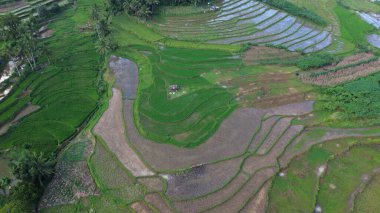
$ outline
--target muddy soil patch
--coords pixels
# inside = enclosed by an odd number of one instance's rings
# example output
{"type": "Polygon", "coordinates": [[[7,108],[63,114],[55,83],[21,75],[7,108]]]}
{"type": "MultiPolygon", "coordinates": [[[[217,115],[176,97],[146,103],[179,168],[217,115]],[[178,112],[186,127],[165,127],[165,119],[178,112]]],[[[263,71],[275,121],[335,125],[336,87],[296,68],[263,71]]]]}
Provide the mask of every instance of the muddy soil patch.
{"type": "Polygon", "coordinates": [[[226,119],[222,123],[216,133],[205,143],[193,149],[185,149],[167,144],[160,144],[146,139],[139,135],[139,133],[134,124],[132,111],[133,101],[126,100],[124,103],[124,110],[128,135],[131,142],[151,166],[158,171],[175,170],[190,168],[196,165],[206,164],[212,162],[239,155],[244,152],[254,133],[258,130],[264,111],[255,109],[246,108],[242,108],[235,111],[226,119]]]}
{"type": "Polygon", "coordinates": [[[156,177],[147,177],[145,178],[139,178],[138,181],[146,186],[150,192],[155,192],[162,191],[164,187],[163,182],[160,178],[156,177]]]}
{"type": "Polygon", "coordinates": [[[152,205],[161,213],[169,213],[173,212],[167,204],[160,195],[161,194],[155,193],[153,194],[149,194],[145,196],[145,201],[149,202],[152,205]]]}
{"type": "Polygon", "coordinates": [[[293,60],[297,59],[300,55],[299,53],[295,52],[290,52],[283,49],[274,48],[268,47],[254,46],[244,53],[243,60],[244,63],[248,65],[256,65],[260,63],[271,62],[269,61],[289,60],[293,60]]]}
{"type": "Polygon", "coordinates": [[[270,149],[285,132],[289,127],[292,120],[292,118],[285,117],[278,122],[277,122],[275,126],[273,126],[272,130],[268,135],[265,140],[262,144],[257,151],[257,154],[262,155],[266,154],[270,149]]]}
{"type": "Polygon", "coordinates": [[[179,210],[180,212],[187,213],[200,212],[213,207],[214,206],[223,202],[233,195],[235,192],[239,190],[239,188],[243,186],[249,178],[246,174],[242,173],[239,173],[229,184],[220,190],[215,193],[199,198],[193,200],[174,202],[174,204],[175,208],[179,210]]]}
{"type": "Polygon", "coordinates": [[[277,168],[274,167],[270,168],[266,168],[259,171],[247,182],[241,190],[230,199],[221,205],[207,212],[223,213],[238,212],[243,208],[245,204],[253,194],[257,193],[259,190],[264,184],[267,181],[276,173],[276,169],[277,168]]]}
{"type": "Polygon", "coordinates": [[[147,206],[144,202],[138,201],[140,202],[136,202],[131,205],[131,207],[135,212],[140,213],[153,213],[154,211],[147,206]]]}
{"type": "Polygon", "coordinates": [[[133,62],[127,59],[121,58],[122,57],[111,56],[109,63],[109,66],[115,76],[116,83],[121,90],[123,94],[123,99],[134,99],[136,98],[138,82],[138,69],[137,65],[133,62]]]}
{"type": "Polygon", "coordinates": [[[94,128],[94,132],[98,135],[102,137],[105,141],[107,145],[113,153],[117,156],[120,161],[127,169],[131,171],[134,176],[149,176],[155,174],[147,168],[143,162],[139,157],[129,145],[126,137],[126,133],[124,127],[124,123],[122,113],[122,109],[123,105],[121,92],[117,89],[113,89],[113,96],[109,102],[109,107],[105,113],[102,116],[99,121],[94,128]]]}
{"type": "Polygon", "coordinates": [[[249,151],[251,152],[256,151],[256,150],[261,144],[264,140],[267,135],[269,134],[272,129],[272,128],[280,118],[281,117],[275,116],[272,117],[267,119],[263,122],[262,123],[260,130],[255,136],[254,140],[252,142],[249,147],[249,151]]]}
{"type": "Polygon", "coordinates": [[[267,181],[263,187],[260,190],[246,205],[242,210],[241,212],[244,213],[265,213],[268,200],[268,192],[271,185],[271,181],[267,181]]]}
{"type": "Polygon", "coordinates": [[[290,94],[284,94],[266,97],[254,100],[252,103],[252,105],[258,108],[267,108],[280,106],[289,104],[299,102],[305,101],[305,94],[303,93],[292,94],[288,93],[290,94]]]}
{"type": "Polygon", "coordinates": [[[240,166],[242,162],[242,158],[238,158],[214,164],[202,165],[194,167],[187,171],[181,174],[173,175],[168,175],[168,182],[167,195],[175,199],[188,199],[206,194],[221,188],[225,185],[239,172],[240,166]]]}

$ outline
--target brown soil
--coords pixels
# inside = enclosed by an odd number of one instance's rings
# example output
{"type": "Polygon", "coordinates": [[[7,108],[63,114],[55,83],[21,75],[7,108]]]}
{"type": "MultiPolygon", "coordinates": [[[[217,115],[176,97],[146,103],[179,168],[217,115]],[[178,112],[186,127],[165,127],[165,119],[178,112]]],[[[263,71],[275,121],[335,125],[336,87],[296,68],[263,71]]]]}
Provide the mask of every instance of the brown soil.
{"type": "Polygon", "coordinates": [[[284,73],[278,72],[276,73],[265,73],[258,76],[258,80],[257,81],[261,83],[281,83],[289,81],[292,75],[291,73],[284,73]]]}
{"type": "Polygon", "coordinates": [[[149,194],[145,196],[145,201],[149,203],[155,207],[160,213],[169,213],[173,212],[167,204],[158,193],[153,193],[155,194],[149,194]]]}
{"type": "Polygon", "coordinates": [[[288,144],[292,142],[293,138],[303,130],[303,126],[291,126],[284,135],[282,135],[280,139],[278,141],[273,147],[266,155],[260,156],[253,156],[248,158],[243,166],[243,170],[248,173],[251,174],[255,173],[257,171],[261,168],[265,167],[274,166],[277,164],[277,158],[282,155],[283,152],[288,145],[288,144]]]}
{"type": "Polygon", "coordinates": [[[301,78],[303,82],[321,86],[332,86],[340,84],[357,79],[358,78],[367,76],[380,71],[379,66],[380,68],[380,59],[378,60],[352,67],[345,68],[340,70],[321,75],[313,77],[312,78],[311,73],[305,73],[301,75],[301,78]]]}
{"type": "Polygon", "coordinates": [[[230,199],[221,205],[207,212],[224,213],[237,212],[242,208],[243,208],[245,204],[253,194],[257,193],[259,189],[263,186],[263,184],[273,176],[276,172],[276,167],[271,167],[273,168],[266,168],[259,171],[249,180],[241,190],[230,199]]]}
{"type": "Polygon", "coordinates": [[[47,30],[43,32],[40,34],[40,38],[45,39],[45,38],[49,38],[49,37],[53,36],[54,31],[50,29],[48,30],[47,30]]]}
{"type": "Polygon", "coordinates": [[[271,185],[271,181],[267,181],[263,187],[260,190],[253,198],[253,199],[249,201],[246,205],[241,211],[243,213],[265,213],[266,211],[266,207],[268,200],[268,192],[271,185]]]}
{"type": "Polygon", "coordinates": [[[214,164],[203,165],[195,167],[188,171],[181,174],[175,175],[169,175],[168,182],[167,195],[171,197],[176,200],[181,199],[189,199],[194,197],[198,197],[205,194],[215,191],[221,188],[229,182],[238,172],[243,159],[241,158],[237,158],[235,159],[229,160],[214,164]]]}
{"type": "Polygon", "coordinates": [[[160,178],[156,177],[145,177],[143,178],[139,178],[138,181],[148,187],[149,192],[158,192],[163,190],[164,186],[163,187],[163,182],[160,178]]]}
{"type": "Polygon", "coordinates": [[[360,54],[353,55],[345,58],[336,65],[337,66],[344,66],[362,61],[368,60],[374,56],[372,53],[358,53],[360,54]]]}
{"type": "Polygon", "coordinates": [[[131,208],[137,213],[153,213],[154,211],[147,206],[144,202],[138,201],[140,202],[136,202],[131,205],[131,208]]]}
{"type": "Polygon", "coordinates": [[[5,124],[0,127],[0,135],[2,135],[6,133],[11,126],[15,124],[21,119],[30,114],[31,114],[36,111],[40,109],[40,107],[35,105],[30,104],[18,113],[16,117],[11,121],[5,124]]]}
{"type": "Polygon", "coordinates": [[[269,109],[268,112],[269,111],[265,116],[265,118],[275,115],[292,116],[299,116],[311,113],[313,109],[313,107],[314,101],[305,101],[301,102],[295,102],[288,104],[272,108],[269,109]]]}
{"type": "Polygon", "coordinates": [[[245,52],[243,58],[243,62],[248,65],[256,65],[263,61],[274,60],[279,60],[294,59],[300,56],[300,54],[295,52],[290,52],[283,49],[274,48],[268,47],[252,46],[249,50],[245,52]]]}
{"type": "Polygon", "coordinates": [[[260,130],[250,145],[249,150],[251,152],[255,151],[260,145],[263,141],[267,135],[271,130],[271,129],[276,123],[279,119],[281,117],[276,116],[272,116],[274,117],[269,118],[263,122],[260,130]]]}
{"type": "Polygon", "coordinates": [[[288,104],[300,102],[305,101],[305,94],[303,93],[291,94],[293,93],[287,93],[289,94],[284,94],[273,96],[266,97],[259,99],[254,100],[252,104],[254,106],[260,108],[268,108],[280,106],[288,104]]]}
{"type": "Polygon", "coordinates": [[[193,149],[185,149],[167,144],[161,144],[150,141],[140,136],[134,124],[132,112],[132,107],[133,101],[127,100],[125,102],[125,116],[128,135],[131,142],[141,154],[144,158],[156,171],[179,170],[220,160],[242,154],[245,150],[253,135],[257,130],[259,126],[261,118],[265,112],[261,110],[244,108],[236,109],[228,118],[224,120],[215,134],[205,143],[193,149]]]}
{"type": "Polygon", "coordinates": [[[127,169],[131,171],[134,176],[147,176],[155,174],[148,169],[131,147],[129,146],[125,136],[126,134],[124,127],[124,123],[122,113],[122,101],[121,92],[117,89],[113,89],[113,96],[109,102],[109,107],[105,113],[102,116],[99,121],[94,128],[94,133],[95,133],[103,138],[112,152],[117,156],[120,161],[127,169]]]}
{"type": "Polygon", "coordinates": [[[184,213],[190,213],[203,211],[223,202],[233,195],[236,191],[238,191],[240,187],[244,185],[249,178],[248,176],[243,173],[239,173],[239,175],[235,178],[226,186],[217,192],[203,197],[192,200],[185,201],[175,202],[174,203],[175,208],[184,213]]]}
{"type": "Polygon", "coordinates": [[[262,155],[266,154],[270,149],[277,141],[285,131],[286,131],[290,124],[292,120],[292,118],[289,118],[287,117],[282,119],[278,122],[276,124],[272,129],[272,130],[263,143],[259,148],[257,151],[257,154],[262,155]]]}

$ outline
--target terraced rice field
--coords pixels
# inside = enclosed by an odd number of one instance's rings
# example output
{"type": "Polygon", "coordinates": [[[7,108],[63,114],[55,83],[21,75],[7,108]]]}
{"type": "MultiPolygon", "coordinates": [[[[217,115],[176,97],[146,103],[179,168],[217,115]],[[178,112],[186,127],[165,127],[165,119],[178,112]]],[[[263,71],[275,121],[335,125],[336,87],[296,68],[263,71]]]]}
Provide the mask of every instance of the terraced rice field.
{"type": "Polygon", "coordinates": [[[23,19],[27,18],[31,15],[35,15],[37,10],[37,8],[44,6],[48,7],[52,5],[53,3],[57,3],[61,6],[67,4],[67,0],[35,0],[31,1],[26,1],[22,4],[18,4],[15,6],[8,9],[5,9],[0,12],[0,16],[4,15],[7,13],[11,13],[23,19]]]}
{"type": "MultiPolygon", "coordinates": [[[[58,172],[45,192],[38,210],[45,213],[60,212],[216,212],[315,212],[320,208],[325,212],[372,211],[376,202],[369,197],[379,194],[372,188],[379,188],[379,127],[339,128],[325,125],[322,113],[313,109],[321,109],[321,86],[333,86],[343,84],[353,87],[365,81],[359,80],[347,83],[361,77],[372,80],[362,88],[370,87],[378,94],[377,75],[367,76],[376,72],[380,64],[377,54],[364,52],[348,56],[335,64],[303,72],[294,64],[307,53],[317,52],[326,48],[332,43],[333,35],[329,30],[319,28],[279,10],[253,0],[229,0],[220,2],[220,11],[211,12],[202,7],[164,8],[158,22],[152,21],[153,27],[124,14],[114,15],[110,27],[119,47],[103,60],[95,51],[93,32],[70,31],[88,22],[92,0],[78,0],[78,6],[67,10],[61,18],[49,25],[56,33],[45,41],[54,51],[53,63],[42,72],[30,74],[0,106],[0,124],[8,122],[18,115],[19,110],[31,103],[40,106],[37,111],[20,120],[17,126],[1,137],[0,148],[5,149],[32,143],[34,149],[51,152],[64,140],[79,131],[88,116],[92,118],[87,127],[59,155],[58,172]],[[102,73],[109,84],[104,94],[96,89],[100,78],[102,73]],[[108,68],[106,74],[97,70],[104,65],[108,68]],[[247,42],[260,45],[245,49],[247,42]]],[[[332,112],[335,120],[343,119],[332,112]]]]}
{"type": "MultiPolygon", "coordinates": [[[[313,102],[296,103],[279,107],[265,109],[245,108],[234,112],[223,122],[213,137],[200,146],[190,150],[183,148],[176,148],[171,145],[159,144],[141,137],[134,126],[132,105],[135,100],[124,99],[124,115],[130,146],[134,148],[142,160],[153,169],[166,184],[167,188],[162,188],[159,182],[153,183],[144,179],[143,183],[150,187],[154,186],[158,192],[146,195],[143,201],[132,203],[131,208],[137,211],[146,211],[150,212],[158,209],[163,212],[171,212],[175,211],[184,212],[230,212],[247,211],[251,209],[264,211],[267,202],[265,194],[270,190],[269,185],[274,176],[283,170],[295,156],[303,152],[315,144],[336,138],[365,135],[365,130],[351,130],[327,129],[324,133],[312,140],[308,139],[308,135],[303,126],[292,124],[292,120],[297,119],[301,116],[311,114],[313,102]],[[231,124],[236,127],[243,126],[245,128],[231,128],[231,124]],[[234,145],[228,148],[232,141],[234,145]]],[[[129,85],[118,85],[126,95],[132,87],[137,86],[134,82],[129,85]]],[[[131,74],[119,75],[120,69],[114,69],[115,76],[129,78],[131,74]]],[[[124,79],[116,79],[117,83],[129,81],[124,79]]],[[[133,69],[128,69],[123,72],[134,72],[133,69]]],[[[354,59],[364,58],[364,55],[354,59]]],[[[116,104],[112,100],[109,104],[116,104]]],[[[354,61],[352,58],[345,61],[354,61]]]]}
{"type": "Polygon", "coordinates": [[[236,1],[223,1],[219,11],[215,12],[206,11],[203,13],[184,16],[164,16],[165,21],[161,23],[155,23],[154,27],[167,36],[183,40],[189,40],[200,41],[219,44],[239,44],[248,43],[260,45],[270,45],[281,46],[292,51],[299,51],[308,53],[317,51],[327,48],[332,42],[332,38],[331,32],[311,26],[303,21],[286,13],[270,7],[267,5],[252,0],[236,1]]]}

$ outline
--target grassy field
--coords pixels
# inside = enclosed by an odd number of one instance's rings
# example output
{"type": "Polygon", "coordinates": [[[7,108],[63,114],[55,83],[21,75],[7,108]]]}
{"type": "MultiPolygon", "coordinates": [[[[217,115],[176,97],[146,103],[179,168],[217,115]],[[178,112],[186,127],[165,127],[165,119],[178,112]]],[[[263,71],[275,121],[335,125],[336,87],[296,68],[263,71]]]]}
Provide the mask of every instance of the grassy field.
{"type": "Polygon", "coordinates": [[[338,18],[340,29],[341,34],[341,38],[342,38],[356,45],[368,46],[368,43],[366,39],[366,34],[368,34],[373,28],[372,26],[362,20],[358,15],[351,11],[346,9],[341,6],[337,6],[333,8],[338,18]],[[351,26],[356,26],[354,27],[351,26]]]}
{"type": "Polygon", "coordinates": [[[378,153],[376,146],[355,146],[358,144],[376,144],[379,140],[363,139],[345,139],[343,140],[331,141],[322,145],[315,145],[309,151],[293,160],[289,165],[288,168],[283,170],[284,176],[276,176],[271,187],[269,195],[268,212],[302,212],[306,209],[311,213],[317,205],[321,206],[324,212],[347,212],[348,197],[350,194],[360,182],[360,177],[367,172],[370,173],[373,168],[377,168],[380,163],[376,160],[378,153]],[[319,169],[323,166],[326,166],[324,170],[318,174],[319,169]],[[291,203],[298,203],[298,205],[288,205],[291,203]],[[367,160],[362,160],[365,154],[367,160]]]}

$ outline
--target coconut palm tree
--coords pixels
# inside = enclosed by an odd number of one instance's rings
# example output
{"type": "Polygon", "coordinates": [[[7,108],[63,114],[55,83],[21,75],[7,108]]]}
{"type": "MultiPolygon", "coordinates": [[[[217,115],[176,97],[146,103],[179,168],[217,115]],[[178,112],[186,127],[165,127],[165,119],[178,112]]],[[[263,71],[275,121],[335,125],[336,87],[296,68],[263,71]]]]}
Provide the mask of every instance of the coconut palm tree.
{"type": "Polygon", "coordinates": [[[25,182],[36,184],[43,186],[43,182],[51,176],[54,172],[55,165],[56,161],[52,159],[54,158],[45,157],[42,153],[38,154],[29,150],[25,150],[20,154],[12,160],[10,166],[11,166],[12,174],[18,179],[25,182]]]}

